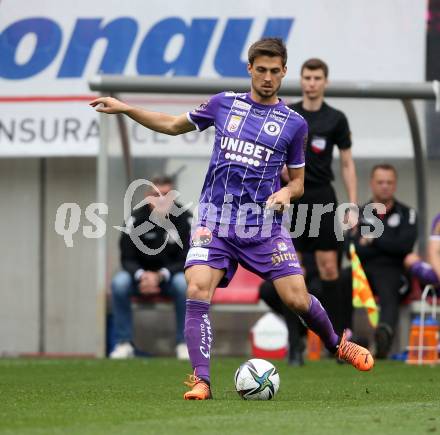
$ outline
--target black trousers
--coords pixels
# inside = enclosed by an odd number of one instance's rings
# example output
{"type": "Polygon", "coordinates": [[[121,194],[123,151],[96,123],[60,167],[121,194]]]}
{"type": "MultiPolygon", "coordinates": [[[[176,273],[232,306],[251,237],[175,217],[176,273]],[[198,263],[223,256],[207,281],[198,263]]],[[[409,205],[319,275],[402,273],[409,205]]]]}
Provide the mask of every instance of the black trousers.
{"type": "Polygon", "coordinates": [[[386,264],[371,264],[367,262],[364,266],[365,273],[375,295],[378,296],[380,309],[379,323],[385,324],[391,327],[393,333],[397,326],[401,294],[400,290],[403,284],[402,276],[404,271],[402,266],[386,264]]]}
{"type": "MultiPolygon", "coordinates": [[[[388,325],[394,333],[397,325],[399,314],[399,306],[403,296],[402,290],[405,285],[404,271],[402,266],[389,264],[389,261],[382,262],[378,258],[375,262],[363,262],[364,270],[374,295],[378,297],[380,309],[379,323],[388,325]]],[[[341,281],[344,297],[344,320],[346,327],[350,327],[351,323],[352,309],[352,288],[351,267],[344,269],[341,273],[341,281]]]]}

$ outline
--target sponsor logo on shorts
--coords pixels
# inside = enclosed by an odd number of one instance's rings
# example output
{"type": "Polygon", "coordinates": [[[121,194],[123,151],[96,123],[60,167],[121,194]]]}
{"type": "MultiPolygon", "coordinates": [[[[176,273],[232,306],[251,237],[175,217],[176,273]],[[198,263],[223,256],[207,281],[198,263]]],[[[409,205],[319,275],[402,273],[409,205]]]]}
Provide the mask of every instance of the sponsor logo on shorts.
{"type": "Polygon", "coordinates": [[[274,251],[271,258],[273,266],[279,265],[287,261],[293,261],[295,266],[296,267],[300,267],[296,254],[289,252],[284,252],[274,251]]]}
{"type": "Polygon", "coordinates": [[[208,245],[212,240],[212,233],[210,229],[206,227],[198,227],[194,232],[192,235],[191,240],[191,245],[194,247],[199,247],[208,245]]]}
{"type": "Polygon", "coordinates": [[[200,261],[208,261],[208,259],[209,249],[207,248],[194,247],[189,249],[186,260],[187,261],[199,260],[200,261]]]}

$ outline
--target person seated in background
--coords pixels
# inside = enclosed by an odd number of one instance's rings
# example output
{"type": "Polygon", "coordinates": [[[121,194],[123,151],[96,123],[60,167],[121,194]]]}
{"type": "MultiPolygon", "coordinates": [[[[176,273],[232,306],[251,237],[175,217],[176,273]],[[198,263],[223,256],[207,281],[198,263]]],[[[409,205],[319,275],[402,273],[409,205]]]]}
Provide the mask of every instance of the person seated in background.
{"type": "Polygon", "coordinates": [[[398,320],[399,306],[401,298],[402,276],[405,272],[404,259],[412,251],[417,238],[417,220],[415,210],[398,201],[395,197],[397,185],[397,171],[391,164],[379,164],[372,168],[370,176],[370,186],[372,197],[368,203],[361,207],[358,224],[351,232],[351,237],[373,292],[378,297],[380,306],[379,323],[375,333],[376,351],[376,358],[386,358],[390,349],[398,320]],[[383,225],[383,233],[378,237],[365,237],[361,234],[360,227],[371,226],[373,222],[364,211],[365,206],[371,203],[382,203],[385,207],[385,214],[380,214],[376,211],[373,212],[376,218],[380,219],[383,225]]]}
{"type": "Polygon", "coordinates": [[[191,213],[185,211],[173,214],[173,207],[181,208],[178,203],[173,201],[173,178],[165,176],[153,178],[154,187],[147,189],[145,200],[146,204],[134,211],[128,221],[120,239],[120,247],[122,271],[118,272],[113,278],[111,286],[115,336],[117,343],[110,355],[111,359],[122,359],[134,357],[131,297],[145,295],[149,296],[160,295],[172,298],[175,306],[176,324],[176,354],[179,359],[189,359],[188,352],[185,342],[184,332],[187,287],[184,274],[184,264],[189,246],[191,213]],[[136,228],[146,224],[146,230],[137,235],[136,228]],[[178,243],[179,237],[183,248],[178,243]]]}
{"type": "Polygon", "coordinates": [[[440,289],[440,213],[435,216],[432,223],[427,250],[427,262],[423,261],[419,255],[415,253],[411,253],[406,256],[404,261],[405,268],[409,271],[410,275],[417,278],[421,286],[423,287],[427,285],[434,285],[438,292],[440,289]]]}

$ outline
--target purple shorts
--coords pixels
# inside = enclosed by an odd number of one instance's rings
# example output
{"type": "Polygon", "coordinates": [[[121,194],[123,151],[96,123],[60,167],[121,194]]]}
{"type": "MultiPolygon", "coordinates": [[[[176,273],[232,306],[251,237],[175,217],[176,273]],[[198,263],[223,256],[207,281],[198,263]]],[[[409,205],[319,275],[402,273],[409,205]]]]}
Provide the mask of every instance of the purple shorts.
{"type": "Polygon", "coordinates": [[[265,280],[273,281],[284,276],[302,274],[302,270],[289,234],[281,225],[273,225],[270,235],[266,234],[262,236],[261,231],[262,227],[242,227],[236,231],[236,227],[232,227],[227,236],[221,237],[217,228],[211,231],[207,226],[198,226],[191,236],[191,245],[186,259],[185,268],[195,265],[206,265],[216,269],[225,269],[225,274],[218,287],[226,287],[233,277],[239,264],[248,270],[256,274],[265,280]],[[249,237],[243,237],[243,231],[257,233],[249,237]]]}

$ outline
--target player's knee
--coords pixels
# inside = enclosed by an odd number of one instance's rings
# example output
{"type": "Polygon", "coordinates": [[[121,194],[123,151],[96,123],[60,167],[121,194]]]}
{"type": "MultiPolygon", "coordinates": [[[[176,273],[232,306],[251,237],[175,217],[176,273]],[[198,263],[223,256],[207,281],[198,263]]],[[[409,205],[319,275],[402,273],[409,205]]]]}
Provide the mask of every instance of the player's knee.
{"type": "Polygon", "coordinates": [[[283,302],[293,311],[298,313],[302,313],[307,312],[309,308],[310,302],[309,296],[307,292],[298,292],[294,293],[291,293],[283,302]]]}
{"type": "Polygon", "coordinates": [[[208,301],[209,299],[209,286],[204,285],[202,282],[190,280],[188,284],[187,291],[187,298],[190,299],[208,301]]]}

